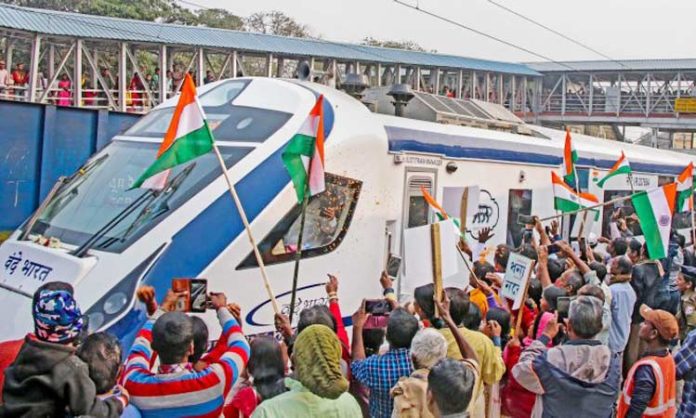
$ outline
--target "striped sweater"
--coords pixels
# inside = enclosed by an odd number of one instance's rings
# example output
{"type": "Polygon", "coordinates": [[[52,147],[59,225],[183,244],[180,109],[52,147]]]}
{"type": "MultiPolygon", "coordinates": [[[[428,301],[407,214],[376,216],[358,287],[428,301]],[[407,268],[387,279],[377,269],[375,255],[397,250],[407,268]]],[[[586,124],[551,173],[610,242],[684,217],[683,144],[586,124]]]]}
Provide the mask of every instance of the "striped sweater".
{"type": "Polygon", "coordinates": [[[124,372],[124,385],[131,398],[131,403],[141,411],[143,417],[217,417],[221,416],[225,398],[247,363],[251,351],[238,323],[225,307],[216,311],[223,330],[220,340],[226,345],[226,349],[219,359],[200,372],[196,372],[181,368],[176,372],[165,374],[157,374],[150,371],[150,366],[153,355],[151,344],[152,337],[151,332],[155,318],[150,319],[140,331],[129,353],[124,372]]]}

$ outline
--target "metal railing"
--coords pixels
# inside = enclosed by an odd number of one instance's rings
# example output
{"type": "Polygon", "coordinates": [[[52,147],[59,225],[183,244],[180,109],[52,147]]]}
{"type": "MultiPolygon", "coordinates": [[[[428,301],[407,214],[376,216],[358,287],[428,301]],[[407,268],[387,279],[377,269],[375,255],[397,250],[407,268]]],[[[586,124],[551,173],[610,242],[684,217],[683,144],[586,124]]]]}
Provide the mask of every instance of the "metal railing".
{"type": "Polygon", "coordinates": [[[675,100],[685,96],[681,94],[671,93],[654,93],[649,96],[642,92],[622,92],[617,96],[610,96],[601,92],[594,92],[590,94],[584,91],[583,93],[549,94],[542,95],[540,113],[553,114],[591,115],[602,114],[629,115],[660,116],[667,115],[676,117],[680,114],[674,111],[675,100]]]}
{"type": "MultiPolygon", "coordinates": [[[[72,87],[66,89],[54,85],[46,91],[45,86],[38,86],[36,92],[36,101],[43,97],[42,103],[58,106],[66,106],[96,109],[118,110],[121,103],[118,89],[111,89],[107,91],[99,88],[82,88],[78,103],[75,99],[76,90],[72,87]],[[109,97],[113,98],[113,107],[109,97]]],[[[128,113],[146,113],[161,102],[159,91],[154,91],[126,89],[125,108],[128,113]]],[[[28,85],[12,85],[0,86],[0,99],[4,100],[25,102],[29,101],[29,89],[28,85]]],[[[176,94],[174,90],[169,90],[166,95],[168,99],[176,94]]]]}

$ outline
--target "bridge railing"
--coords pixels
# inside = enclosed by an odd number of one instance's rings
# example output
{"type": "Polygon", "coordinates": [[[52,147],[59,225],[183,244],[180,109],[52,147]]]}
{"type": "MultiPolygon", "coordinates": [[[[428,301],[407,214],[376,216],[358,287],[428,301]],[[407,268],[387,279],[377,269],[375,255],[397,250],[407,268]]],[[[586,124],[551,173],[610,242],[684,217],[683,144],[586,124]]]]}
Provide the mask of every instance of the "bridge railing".
{"type": "Polygon", "coordinates": [[[680,115],[675,110],[675,100],[686,97],[679,93],[653,93],[649,95],[643,92],[623,92],[619,95],[609,96],[603,93],[570,93],[561,94],[548,94],[542,95],[540,114],[571,114],[575,115],[582,114],[589,116],[600,114],[605,115],[609,114],[624,115],[662,115],[676,116],[680,115]]]}
{"type": "MultiPolygon", "coordinates": [[[[79,102],[75,100],[76,91],[73,87],[63,88],[54,85],[49,88],[38,86],[36,92],[36,101],[45,104],[50,104],[58,106],[65,106],[112,110],[119,107],[120,99],[118,89],[105,90],[100,88],[81,88],[79,102]]],[[[130,113],[146,113],[161,102],[159,92],[133,89],[126,90],[125,105],[126,111],[130,113]]],[[[29,102],[29,89],[28,85],[11,85],[0,88],[0,99],[21,102],[29,102]]],[[[171,90],[167,92],[167,98],[174,96],[175,92],[171,90]]]]}

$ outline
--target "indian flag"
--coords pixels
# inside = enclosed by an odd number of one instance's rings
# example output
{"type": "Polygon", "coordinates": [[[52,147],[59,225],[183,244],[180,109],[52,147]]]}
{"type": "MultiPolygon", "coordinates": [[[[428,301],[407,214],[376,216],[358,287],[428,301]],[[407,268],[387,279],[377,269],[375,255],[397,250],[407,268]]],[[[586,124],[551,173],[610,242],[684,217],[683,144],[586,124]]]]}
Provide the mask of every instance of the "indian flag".
{"type": "Polygon", "coordinates": [[[688,212],[693,210],[693,163],[690,163],[677,178],[677,204],[676,206],[677,212],[688,212]]]}
{"type": "Polygon", "coordinates": [[[442,207],[432,196],[425,188],[423,185],[420,189],[425,200],[433,210],[440,221],[449,219],[449,216],[442,207]]]}
{"type": "Polygon", "coordinates": [[[132,184],[131,189],[141,187],[159,189],[163,188],[170,169],[176,166],[187,162],[212,150],[214,140],[211,131],[208,126],[204,112],[197,98],[195,85],[190,75],[186,74],[179,99],[167,131],[161,144],[155,162],[132,184]]]}
{"type": "MultiPolygon", "coordinates": [[[[551,172],[552,176],[552,184],[554,195],[554,209],[566,213],[597,205],[599,202],[598,198],[594,195],[589,193],[578,193],[572,189],[566,182],[554,172],[551,172]]],[[[593,210],[596,221],[599,214],[598,210],[593,210]]]]}
{"type": "Polygon", "coordinates": [[[324,156],[324,130],[323,107],[323,95],[320,95],[298,133],[293,136],[282,155],[282,159],[290,175],[299,202],[304,201],[306,189],[310,192],[308,196],[313,196],[325,191],[324,156]]]}
{"type": "Polygon", "coordinates": [[[572,187],[576,187],[577,183],[575,165],[578,159],[578,155],[577,152],[573,146],[570,131],[566,129],[566,134],[563,158],[563,179],[566,183],[572,187]]]}
{"type": "MultiPolygon", "coordinates": [[[[424,199],[435,213],[439,221],[450,219],[450,217],[443,208],[427,190],[423,185],[420,189],[424,199]]],[[[461,229],[461,223],[459,218],[451,217],[452,221],[456,229],[456,233],[462,237],[465,237],[461,229]]]]}
{"type": "Polygon", "coordinates": [[[602,179],[597,182],[597,186],[601,188],[603,187],[606,181],[613,177],[620,175],[630,175],[632,171],[628,160],[622,150],[621,156],[612,167],[609,171],[602,179]]]}
{"type": "Polygon", "coordinates": [[[668,247],[672,223],[672,217],[674,212],[677,189],[677,183],[671,183],[656,189],[637,193],[631,198],[646,242],[650,259],[656,260],[666,257],[668,253],[668,247]]]}

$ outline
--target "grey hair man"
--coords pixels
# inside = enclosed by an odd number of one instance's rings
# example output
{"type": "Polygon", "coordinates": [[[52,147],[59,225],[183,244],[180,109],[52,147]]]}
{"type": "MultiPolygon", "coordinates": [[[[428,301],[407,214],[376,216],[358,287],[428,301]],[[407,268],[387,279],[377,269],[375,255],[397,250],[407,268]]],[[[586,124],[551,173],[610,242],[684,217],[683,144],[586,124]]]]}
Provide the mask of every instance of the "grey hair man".
{"type": "Polygon", "coordinates": [[[595,297],[581,295],[570,303],[569,316],[565,323],[569,340],[564,344],[551,348],[546,348],[559,331],[559,324],[556,317],[548,322],[541,337],[524,350],[517,365],[512,370],[513,376],[524,388],[538,395],[531,417],[553,416],[558,417],[568,417],[583,410],[583,417],[605,417],[611,409],[616,398],[621,373],[618,355],[612,354],[608,347],[594,338],[602,330],[602,301],[595,297]]]}

